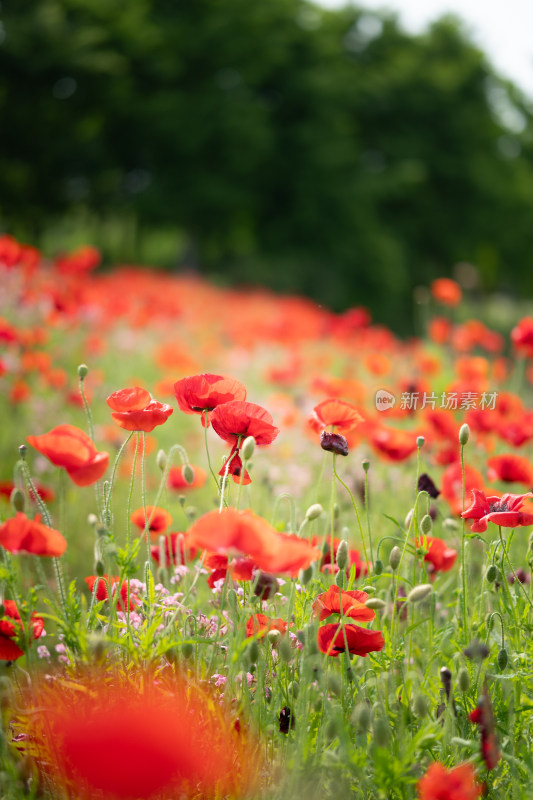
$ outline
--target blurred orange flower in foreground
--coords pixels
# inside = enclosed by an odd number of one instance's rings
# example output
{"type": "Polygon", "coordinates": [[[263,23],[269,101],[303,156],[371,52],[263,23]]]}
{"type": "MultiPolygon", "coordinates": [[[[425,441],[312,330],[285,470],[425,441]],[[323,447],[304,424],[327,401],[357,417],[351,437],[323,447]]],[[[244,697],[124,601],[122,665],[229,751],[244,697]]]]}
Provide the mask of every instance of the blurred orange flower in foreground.
{"type": "Polygon", "coordinates": [[[27,442],[48,458],[52,464],[65,468],[69,476],[77,486],[91,485],[102,478],[107,468],[109,460],[109,454],[105,452],[98,452],[91,438],[83,431],[72,425],[66,424],[55,427],[46,434],[27,436],[27,442]]]}
{"type": "Polygon", "coordinates": [[[89,800],[100,797],[110,800],[172,800],[178,797],[204,797],[241,796],[250,786],[252,777],[260,770],[259,753],[241,725],[237,725],[205,689],[171,675],[130,672],[128,676],[116,675],[110,683],[110,675],[96,671],[63,680],[61,675],[49,677],[34,688],[25,700],[33,712],[24,719],[26,731],[32,742],[32,751],[42,775],[69,796],[89,800]]]}
{"type": "Polygon", "coordinates": [[[477,783],[474,768],[470,763],[463,764],[449,770],[442,764],[435,761],[428,769],[425,775],[418,783],[418,794],[419,800],[476,800],[483,792],[483,786],[477,783]]]}

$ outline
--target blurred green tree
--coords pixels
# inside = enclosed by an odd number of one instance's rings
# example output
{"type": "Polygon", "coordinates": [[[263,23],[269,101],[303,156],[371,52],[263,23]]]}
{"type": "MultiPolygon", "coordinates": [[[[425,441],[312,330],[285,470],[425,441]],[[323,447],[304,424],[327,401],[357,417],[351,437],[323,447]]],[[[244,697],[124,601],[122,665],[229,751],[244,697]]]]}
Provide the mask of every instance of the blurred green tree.
{"type": "Polygon", "coordinates": [[[175,264],[179,242],[187,244],[181,258],[226,281],[261,282],[278,289],[304,292],[336,308],[362,303],[396,328],[408,327],[413,287],[448,272],[457,261],[475,262],[487,287],[507,282],[522,292],[533,292],[533,255],[530,213],[533,190],[532,107],[513,85],[500,79],[454,18],[443,18],[418,37],[403,32],[395,17],[350,7],[330,12],[303,0],[193,0],[20,0],[7,2],[1,13],[4,39],[0,45],[0,213],[3,227],[38,244],[54,222],[77,211],[104,227],[113,219],[130,237],[121,241],[124,257],[135,258],[141,252],[158,260],[158,251],[141,247],[154,230],[175,231],[175,264]]]}

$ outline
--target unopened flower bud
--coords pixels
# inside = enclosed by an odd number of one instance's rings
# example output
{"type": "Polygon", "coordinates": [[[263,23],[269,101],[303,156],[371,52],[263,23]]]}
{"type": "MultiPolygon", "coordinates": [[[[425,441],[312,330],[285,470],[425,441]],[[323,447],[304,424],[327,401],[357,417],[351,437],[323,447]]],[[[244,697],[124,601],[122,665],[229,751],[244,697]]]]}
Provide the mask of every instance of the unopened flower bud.
{"type": "Polygon", "coordinates": [[[344,570],[348,563],[348,543],[344,538],[340,543],[337,550],[336,561],[339,570],[344,570]]]}
{"type": "Polygon", "coordinates": [[[105,566],[101,560],[96,561],[95,570],[96,574],[98,577],[102,577],[105,573],[105,566]]]}
{"type": "Polygon", "coordinates": [[[485,575],[487,582],[492,583],[497,580],[499,574],[499,570],[495,564],[491,564],[487,569],[485,575]]]}
{"type": "Polygon", "coordinates": [[[254,664],[256,663],[259,657],[259,646],[256,640],[253,640],[249,645],[247,651],[247,656],[249,663],[254,664]]]}
{"type": "Polygon", "coordinates": [[[327,722],[324,731],[325,736],[327,740],[331,742],[337,736],[338,730],[338,725],[337,721],[334,717],[330,717],[327,722]]]}
{"type": "Polygon", "coordinates": [[[432,528],[432,521],[430,515],[426,514],[420,522],[420,528],[421,532],[425,535],[430,535],[432,528]]]}
{"type": "Polygon", "coordinates": [[[313,566],[308,566],[307,568],[300,571],[299,576],[299,582],[304,586],[308,584],[312,580],[313,576],[313,566]]]}
{"type": "Polygon", "coordinates": [[[421,694],[417,694],[414,699],[413,704],[413,711],[414,715],[420,719],[426,718],[429,708],[428,700],[425,695],[421,694]]]}
{"type": "Polygon", "coordinates": [[[344,588],[344,587],[346,583],[346,575],[345,571],[341,570],[340,570],[336,573],[335,578],[335,583],[340,589],[344,588]]]}
{"type": "Polygon", "coordinates": [[[242,456],[245,461],[249,461],[252,457],[255,449],[256,442],[254,436],[249,436],[244,439],[241,450],[242,456]]]}
{"type": "Polygon", "coordinates": [[[190,642],[186,642],[182,644],[181,649],[184,658],[188,659],[192,657],[194,652],[194,645],[190,642]]]}
{"type": "Polygon", "coordinates": [[[182,469],[182,474],[185,481],[188,485],[192,485],[194,481],[194,470],[190,464],[185,464],[182,469]]]}
{"type": "Polygon", "coordinates": [[[379,716],[374,720],[373,727],[373,740],[377,746],[383,748],[387,746],[390,738],[390,726],[388,721],[385,717],[379,716]]]}
{"type": "Polygon", "coordinates": [[[350,720],[355,729],[360,732],[363,733],[367,731],[369,727],[371,719],[371,711],[367,703],[363,703],[356,705],[352,712],[350,720]]]}
{"type": "Polygon", "coordinates": [[[457,675],[457,684],[460,691],[464,693],[468,691],[470,687],[470,677],[467,667],[462,667],[459,671],[457,675]]]}
{"type": "Polygon", "coordinates": [[[166,468],[167,462],[167,455],[163,449],[160,449],[157,454],[156,459],[156,463],[158,468],[162,471],[166,468]]]}
{"type": "Polygon", "coordinates": [[[431,584],[420,584],[412,589],[407,596],[407,602],[414,603],[419,602],[427,597],[431,593],[433,588],[431,584]]]}
{"type": "Polygon", "coordinates": [[[404,520],[404,526],[407,530],[410,526],[413,518],[414,513],[414,509],[412,508],[407,514],[404,520]]]}
{"type": "Polygon", "coordinates": [[[88,366],[85,364],[80,364],[78,367],[78,377],[83,381],[87,375],[89,370],[88,366]]]}
{"type": "Polygon", "coordinates": [[[276,647],[279,642],[281,638],[281,633],[278,629],[273,629],[267,632],[267,640],[271,643],[272,647],[276,647]]]}
{"type": "Polygon", "coordinates": [[[240,611],[240,606],[237,595],[234,589],[228,589],[227,594],[227,599],[228,605],[232,612],[236,614],[240,611]]]}
{"type": "Polygon", "coordinates": [[[305,517],[308,521],[312,521],[318,518],[323,512],[323,508],[321,504],[315,503],[308,508],[306,512],[305,517]]]}
{"type": "Polygon", "coordinates": [[[365,602],[365,606],[371,609],[376,610],[381,610],[386,607],[386,603],[381,599],[377,597],[368,598],[365,602]]]}
{"type": "Polygon", "coordinates": [[[24,512],[25,504],[25,500],[24,493],[20,489],[15,487],[11,492],[10,497],[10,502],[15,512],[24,512]]]}
{"type": "Polygon", "coordinates": [[[339,675],[335,672],[329,672],[326,677],[327,677],[326,683],[328,692],[336,697],[340,697],[342,693],[342,681],[339,675]]]}
{"type": "Polygon", "coordinates": [[[461,427],[459,431],[459,441],[461,446],[465,446],[469,439],[470,433],[470,429],[468,424],[464,423],[461,427]]]}
{"type": "Polygon", "coordinates": [[[508,663],[508,654],[506,649],[502,647],[498,652],[497,661],[498,666],[501,672],[504,670],[508,663]]]}
{"type": "Polygon", "coordinates": [[[394,546],[391,550],[389,556],[389,564],[393,571],[397,569],[400,564],[402,555],[400,548],[398,546],[394,546]]]}
{"type": "Polygon", "coordinates": [[[383,562],[379,559],[377,559],[374,564],[373,567],[373,571],[375,575],[381,575],[383,571],[383,562]]]}
{"type": "Polygon", "coordinates": [[[296,681],[291,681],[288,685],[288,691],[289,697],[291,694],[294,699],[298,698],[299,692],[299,683],[296,681]]]}
{"type": "Polygon", "coordinates": [[[372,585],[365,585],[364,587],[363,585],[362,591],[366,592],[368,594],[372,594],[376,592],[376,587],[372,585]]]}
{"type": "Polygon", "coordinates": [[[323,430],[320,437],[320,442],[322,449],[339,455],[346,456],[348,455],[348,444],[346,438],[340,434],[327,432],[328,431],[323,430]]]}

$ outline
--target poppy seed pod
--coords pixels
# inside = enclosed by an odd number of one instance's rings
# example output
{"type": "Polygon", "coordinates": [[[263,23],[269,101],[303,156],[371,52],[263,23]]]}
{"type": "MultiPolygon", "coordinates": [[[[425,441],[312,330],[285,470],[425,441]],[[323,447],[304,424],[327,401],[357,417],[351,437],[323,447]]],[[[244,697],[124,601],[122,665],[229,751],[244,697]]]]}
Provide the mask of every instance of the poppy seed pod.
{"type": "Polygon", "coordinates": [[[370,467],[370,463],[369,459],[364,459],[361,463],[363,469],[366,473],[368,472],[370,467]]]}
{"type": "Polygon", "coordinates": [[[465,446],[469,440],[470,432],[470,428],[468,424],[464,423],[461,427],[459,431],[459,441],[461,446],[465,446]]]}
{"type": "Polygon", "coordinates": [[[419,449],[420,450],[423,446],[425,442],[425,440],[424,436],[420,435],[421,436],[418,436],[416,440],[418,450],[419,449]]]}
{"type": "Polygon", "coordinates": [[[245,461],[249,461],[252,457],[255,449],[255,439],[253,436],[249,436],[243,441],[241,449],[242,455],[245,461]]]}

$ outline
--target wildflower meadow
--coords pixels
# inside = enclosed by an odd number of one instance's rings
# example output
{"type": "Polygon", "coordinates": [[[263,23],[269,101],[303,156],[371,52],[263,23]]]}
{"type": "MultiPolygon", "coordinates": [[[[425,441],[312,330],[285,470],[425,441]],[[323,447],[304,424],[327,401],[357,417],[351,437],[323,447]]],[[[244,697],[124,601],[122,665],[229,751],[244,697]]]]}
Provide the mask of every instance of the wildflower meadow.
{"type": "Polygon", "coordinates": [[[533,318],[518,312],[507,330],[494,330],[461,285],[445,277],[419,289],[416,337],[402,340],[360,306],[335,313],[311,300],[252,288],[221,288],[191,274],[116,266],[101,268],[99,251],[89,245],[50,261],[34,248],[4,234],[0,239],[0,384],[2,458],[0,480],[0,797],[66,800],[178,800],[182,798],[460,800],[533,797],[532,571],[533,567],[533,318]]]}

